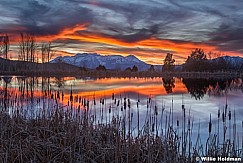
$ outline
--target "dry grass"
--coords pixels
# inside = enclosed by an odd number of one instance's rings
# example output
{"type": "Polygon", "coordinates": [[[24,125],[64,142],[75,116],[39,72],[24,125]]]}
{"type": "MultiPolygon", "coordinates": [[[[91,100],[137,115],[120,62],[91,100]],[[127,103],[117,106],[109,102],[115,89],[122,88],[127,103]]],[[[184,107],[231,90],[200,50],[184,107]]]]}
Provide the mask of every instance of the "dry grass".
{"type": "Polygon", "coordinates": [[[56,111],[57,112],[47,119],[43,118],[29,119],[20,114],[15,114],[11,117],[5,113],[1,113],[0,120],[1,127],[0,140],[0,154],[1,162],[159,162],[162,160],[167,160],[176,161],[178,158],[175,141],[172,139],[166,143],[162,138],[145,135],[123,139],[122,132],[118,128],[118,124],[115,117],[110,125],[95,125],[88,123],[88,119],[84,115],[81,120],[65,117],[68,112],[56,111]]]}
{"type": "MultiPolygon", "coordinates": [[[[200,134],[199,132],[197,142],[193,143],[192,140],[193,121],[186,115],[184,105],[182,107],[183,112],[181,122],[178,119],[175,127],[171,121],[173,114],[173,109],[168,116],[163,117],[164,108],[161,112],[157,107],[153,107],[151,98],[148,99],[147,106],[147,113],[145,122],[140,122],[138,117],[138,123],[145,125],[135,133],[131,126],[135,123],[132,119],[134,115],[132,111],[130,99],[124,98],[116,99],[112,94],[112,102],[117,101],[112,105],[116,106],[114,111],[112,106],[107,108],[105,99],[100,99],[100,104],[94,100],[93,102],[81,97],[72,97],[72,91],[67,105],[63,105],[62,100],[62,96],[60,92],[48,90],[42,92],[42,96],[38,98],[34,98],[32,93],[33,89],[26,89],[30,91],[20,89],[23,94],[17,95],[6,90],[1,90],[0,98],[0,132],[0,162],[69,162],[128,162],[126,163],[139,162],[195,162],[195,158],[199,156],[221,156],[242,157],[242,152],[237,138],[235,132],[231,139],[224,139],[223,142],[219,142],[219,135],[212,134],[212,123],[210,118],[209,125],[209,136],[208,141],[203,143],[206,145],[205,151],[200,141],[200,134]],[[163,134],[158,134],[158,130],[163,126],[165,128],[163,134]],[[123,113],[116,112],[121,108],[123,109],[123,113]],[[166,118],[165,124],[161,119],[166,118]],[[161,117],[160,122],[157,117],[161,117]],[[96,111],[94,109],[96,104],[96,111]]],[[[219,117],[225,127],[227,115],[225,114],[229,112],[226,107],[222,115],[219,113],[219,117]]],[[[137,105],[137,111],[141,105],[138,98],[137,105]]],[[[236,126],[234,121],[233,126],[236,126]]]]}

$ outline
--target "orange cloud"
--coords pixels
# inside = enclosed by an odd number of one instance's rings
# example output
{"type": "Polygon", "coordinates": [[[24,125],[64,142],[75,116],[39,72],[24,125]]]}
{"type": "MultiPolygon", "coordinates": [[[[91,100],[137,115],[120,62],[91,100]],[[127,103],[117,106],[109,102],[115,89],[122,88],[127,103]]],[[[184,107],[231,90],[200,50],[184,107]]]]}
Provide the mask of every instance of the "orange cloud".
{"type": "MultiPolygon", "coordinates": [[[[110,36],[98,34],[96,33],[88,33],[75,34],[76,31],[85,30],[85,28],[75,28],[71,29],[65,30],[53,38],[69,39],[76,40],[83,42],[96,43],[103,44],[103,50],[98,50],[94,49],[94,51],[99,52],[101,52],[101,54],[115,54],[128,55],[124,54],[122,49],[127,48],[133,48],[136,50],[130,50],[132,51],[128,54],[134,54],[135,55],[146,62],[157,64],[161,64],[161,62],[157,62],[162,59],[163,60],[165,54],[158,53],[153,53],[154,55],[154,59],[149,58],[149,57],[145,55],[150,52],[148,52],[138,51],[137,48],[141,48],[148,49],[154,49],[164,51],[171,51],[176,54],[180,55],[183,58],[187,58],[187,57],[193,49],[197,48],[201,48],[205,50],[206,52],[213,51],[217,51],[217,47],[216,46],[208,45],[204,43],[181,42],[176,42],[169,40],[163,40],[152,37],[148,39],[136,42],[127,42],[116,39],[110,36]],[[110,45],[120,47],[120,50],[106,50],[106,45],[110,45]]],[[[177,63],[183,63],[186,59],[176,58],[177,59],[177,63]]],[[[231,54],[234,55],[236,54],[231,54]]]]}
{"type": "MultiPolygon", "coordinates": [[[[217,46],[209,45],[205,43],[196,43],[183,41],[179,42],[180,41],[176,42],[172,40],[166,40],[160,39],[153,37],[143,40],[135,42],[126,42],[115,38],[111,36],[102,34],[86,32],[88,28],[89,24],[78,24],[73,27],[64,28],[59,34],[55,35],[37,36],[36,39],[37,42],[46,41],[54,41],[58,39],[66,40],[67,39],[90,43],[90,46],[86,49],[82,49],[82,51],[91,51],[103,54],[113,54],[126,55],[131,54],[135,55],[140,59],[148,63],[157,64],[161,64],[165,56],[166,51],[170,51],[180,57],[175,57],[177,65],[183,63],[192,50],[196,48],[202,48],[205,52],[214,51],[218,51],[217,46]],[[98,43],[101,47],[97,49],[93,45],[98,43]],[[108,46],[114,46],[117,48],[113,49],[106,48],[108,46]],[[128,47],[130,51],[125,50],[128,47]],[[155,53],[154,50],[158,50],[155,53]]],[[[235,56],[240,54],[233,52],[227,52],[227,55],[235,56]]],[[[59,46],[61,53],[56,55],[61,55],[65,54],[64,50],[61,50],[63,48],[59,46]]],[[[71,53],[72,49],[68,51],[66,49],[66,53],[71,53]]]]}
{"type": "Polygon", "coordinates": [[[69,38],[68,36],[75,34],[75,32],[79,31],[86,30],[88,26],[88,24],[78,24],[73,27],[68,27],[63,29],[59,34],[55,35],[40,36],[36,37],[36,40],[39,41],[53,41],[57,39],[65,39],[69,38]]]}

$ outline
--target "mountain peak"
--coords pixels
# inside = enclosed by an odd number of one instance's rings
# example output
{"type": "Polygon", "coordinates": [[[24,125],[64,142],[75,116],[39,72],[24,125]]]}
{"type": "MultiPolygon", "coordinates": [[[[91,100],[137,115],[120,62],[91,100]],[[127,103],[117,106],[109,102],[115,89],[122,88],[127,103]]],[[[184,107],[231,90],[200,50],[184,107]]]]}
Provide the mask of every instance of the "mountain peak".
{"type": "Polygon", "coordinates": [[[133,55],[129,55],[125,57],[132,58],[136,58],[137,60],[137,57],[133,55]]]}

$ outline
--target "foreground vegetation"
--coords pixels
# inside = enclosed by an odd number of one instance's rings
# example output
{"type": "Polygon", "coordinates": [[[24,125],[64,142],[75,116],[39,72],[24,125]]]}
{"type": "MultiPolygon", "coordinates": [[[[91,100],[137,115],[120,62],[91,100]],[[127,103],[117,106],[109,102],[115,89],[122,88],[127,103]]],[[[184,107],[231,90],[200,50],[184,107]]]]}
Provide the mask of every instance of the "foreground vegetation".
{"type": "Polygon", "coordinates": [[[136,104],[136,108],[132,108],[130,99],[125,97],[117,97],[113,93],[110,99],[100,98],[86,99],[85,97],[73,96],[71,91],[66,104],[65,99],[66,95],[62,92],[47,89],[40,92],[40,96],[36,98],[33,94],[33,89],[24,87],[19,87],[20,94],[2,89],[0,94],[1,98],[0,105],[1,109],[0,118],[0,161],[3,162],[130,162],[195,162],[197,157],[204,156],[219,157],[242,157],[242,147],[237,136],[235,118],[228,108],[227,103],[223,111],[218,113],[218,126],[223,125],[223,135],[219,135],[220,131],[213,131],[211,117],[209,118],[208,137],[207,142],[201,142],[200,135],[200,125],[196,142],[192,141],[193,120],[190,115],[186,115],[185,106],[182,104],[182,119],[177,119],[176,124],[173,124],[173,110],[166,108],[158,109],[158,107],[153,105],[153,99],[147,98],[147,108],[145,121],[140,121],[139,109],[141,105],[139,98],[136,104]],[[226,136],[226,128],[231,129],[233,125],[233,132],[227,131],[233,133],[231,138],[226,136]],[[165,115],[165,109],[171,110],[169,114],[165,115]],[[112,101],[111,105],[106,101],[112,101]],[[135,116],[138,118],[135,123],[135,116]]]}
{"type": "Polygon", "coordinates": [[[159,137],[155,138],[148,135],[144,135],[137,137],[124,138],[117,127],[117,123],[114,118],[113,124],[93,126],[84,120],[81,122],[67,117],[59,118],[63,116],[60,112],[55,114],[49,119],[44,119],[46,118],[28,120],[20,115],[16,115],[11,118],[5,114],[1,114],[1,150],[0,152],[1,162],[80,162],[159,162],[163,160],[178,162],[178,156],[175,141],[171,139],[171,143],[165,141],[159,137]]]}

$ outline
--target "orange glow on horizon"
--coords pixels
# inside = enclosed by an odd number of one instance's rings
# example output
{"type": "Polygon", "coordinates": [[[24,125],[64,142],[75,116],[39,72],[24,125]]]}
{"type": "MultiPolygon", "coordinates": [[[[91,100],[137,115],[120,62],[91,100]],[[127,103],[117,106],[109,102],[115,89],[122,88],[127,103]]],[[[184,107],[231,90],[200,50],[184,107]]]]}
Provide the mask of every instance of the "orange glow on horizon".
{"type": "MultiPolygon", "coordinates": [[[[135,42],[126,42],[107,35],[95,33],[84,33],[88,28],[89,24],[78,24],[73,27],[69,27],[65,28],[55,35],[36,36],[36,42],[49,41],[54,41],[58,39],[64,40],[68,39],[82,42],[86,42],[91,44],[88,48],[81,51],[87,51],[85,50],[96,52],[101,54],[106,55],[116,54],[125,56],[129,54],[132,54],[136,56],[140,59],[148,63],[155,64],[161,64],[165,56],[165,51],[170,51],[176,55],[181,57],[179,58],[175,56],[174,57],[176,60],[176,64],[180,64],[184,62],[188,55],[190,55],[191,51],[197,48],[202,48],[206,53],[210,51],[219,51],[216,46],[209,45],[205,43],[184,42],[180,42],[176,43],[171,40],[166,40],[160,39],[153,37],[143,40],[135,42]],[[102,49],[95,49],[95,47],[92,48],[92,43],[98,44],[102,44],[102,49]],[[118,48],[110,50],[106,48],[107,45],[115,46],[118,48]],[[126,48],[132,49],[128,52],[128,51],[124,52],[126,48]],[[150,52],[150,50],[155,50],[158,52],[150,52]],[[147,51],[143,51],[144,48],[147,51]]],[[[58,55],[73,55],[70,51],[66,52],[62,50],[61,46],[59,51],[57,48],[58,55]]],[[[227,55],[232,56],[239,56],[239,53],[233,52],[227,52],[227,55]]],[[[17,38],[19,37],[14,37],[15,43],[18,43],[17,38]]]]}

